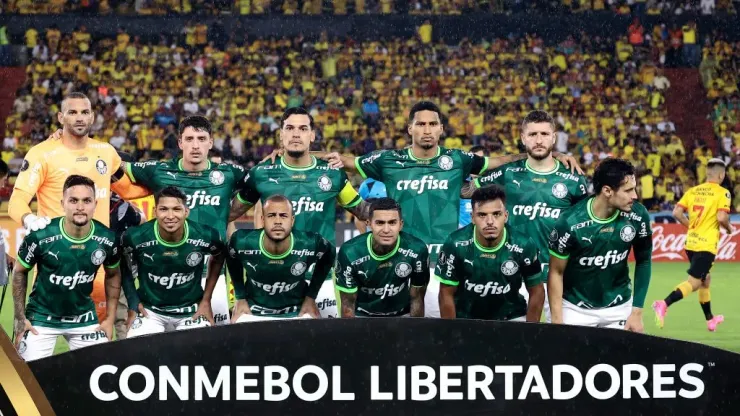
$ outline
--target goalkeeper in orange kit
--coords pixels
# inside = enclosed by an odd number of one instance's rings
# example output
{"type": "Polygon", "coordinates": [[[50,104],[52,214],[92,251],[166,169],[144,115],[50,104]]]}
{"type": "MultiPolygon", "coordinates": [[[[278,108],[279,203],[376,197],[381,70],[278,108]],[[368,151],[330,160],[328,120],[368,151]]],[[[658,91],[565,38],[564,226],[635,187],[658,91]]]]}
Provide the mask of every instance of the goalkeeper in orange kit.
{"type": "MultiPolygon", "coordinates": [[[[75,174],[87,177],[94,181],[97,205],[94,214],[94,219],[108,226],[111,190],[125,199],[142,197],[150,194],[149,190],[132,184],[121,168],[121,159],[113,145],[92,139],[88,135],[95,116],[89,99],[83,93],[73,93],[64,98],[57,118],[62,127],[61,135],[55,135],[31,148],[24,159],[9,202],[8,213],[12,219],[21,224],[29,231],[35,231],[47,227],[51,218],[64,215],[61,203],[62,197],[63,185],[68,176],[75,174]],[[37,198],[38,208],[36,213],[32,212],[29,205],[34,196],[37,198]]],[[[92,297],[95,302],[99,320],[104,320],[106,313],[106,304],[103,281],[104,277],[102,271],[95,279],[92,297]]]]}
{"type": "Polygon", "coordinates": [[[698,290],[700,304],[706,319],[708,330],[713,332],[724,319],[723,315],[713,315],[711,311],[710,296],[710,270],[716,257],[720,235],[720,226],[730,234],[734,231],[729,219],[730,203],[730,192],[720,185],[725,177],[726,164],[720,159],[715,158],[708,161],[706,182],[688,190],[674,209],[673,214],[677,221],[688,228],[685,248],[690,264],[688,271],[688,280],[679,284],[664,300],[654,301],[653,306],[659,327],[663,327],[668,307],[698,290]]]}

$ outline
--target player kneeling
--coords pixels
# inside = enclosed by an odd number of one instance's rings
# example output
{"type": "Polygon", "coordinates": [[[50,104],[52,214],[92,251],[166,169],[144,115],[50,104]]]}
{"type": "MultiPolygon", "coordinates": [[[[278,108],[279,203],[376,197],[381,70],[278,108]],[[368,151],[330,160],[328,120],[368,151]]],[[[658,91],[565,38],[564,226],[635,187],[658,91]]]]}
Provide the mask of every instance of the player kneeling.
{"type": "Polygon", "coordinates": [[[472,213],[471,224],[452,233],[443,244],[435,271],[435,278],[440,281],[439,304],[442,319],[456,318],[539,322],[544,302],[544,286],[540,281],[541,265],[539,261],[539,251],[531,238],[514,230],[506,225],[508,218],[504,190],[496,184],[477,189],[471,197],[472,213]],[[524,281],[530,297],[529,305],[518,290],[524,281]]]}
{"type": "Polygon", "coordinates": [[[401,209],[397,202],[390,198],[380,198],[373,201],[370,207],[369,222],[371,232],[360,235],[343,244],[339,251],[337,263],[337,287],[340,292],[342,318],[363,317],[394,317],[401,316],[424,317],[424,298],[427,285],[429,281],[428,250],[426,244],[418,238],[401,231],[403,224],[401,217],[401,209]]]}
{"type": "Polygon", "coordinates": [[[233,233],[229,241],[227,265],[234,287],[236,301],[232,315],[232,322],[238,323],[264,319],[305,318],[320,318],[315,300],[333,265],[336,254],[334,246],[317,233],[293,230],[294,216],[291,202],[283,195],[273,195],[265,200],[262,210],[264,228],[252,230],[240,229],[233,233]]]}
{"type": "Polygon", "coordinates": [[[620,159],[604,159],[597,168],[593,178],[595,195],[578,203],[561,215],[549,237],[550,265],[548,280],[548,293],[553,323],[623,329],[643,333],[642,310],[650,279],[652,246],[652,235],[649,212],[637,201],[635,171],[630,163],[620,159]],[[629,273],[628,259],[631,248],[635,251],[634,299],[629,273]]]}
{"type": "Polygon", "coordinates": [[[53,354],[57,338],[61,335],[68,341],[71,350],[105,342],[111,340],[120,290],[119,252],[114,232],[93,219],[96,203],[94,182],[88,178],[71,174],[64,183],[62,205],[66,216],[52,219],[44,229],[33,231],[24,238],[16,259],[13,276],[13,293],[15,306],[14,327],[17,348],[22,358],[27,361],[48,357],[53,354]],[[107,318],[99,324],[91,294],[96,273],[102,264],[105,268],[105,289],[107,304],[107,318]],[[28,273],[35,265],[37,274],[29,299],[27,309],[25,302],[28,273]]]}
{"type": "Polygon", "coordinates": [[[214,324],[211,303],[212,295],[224,262],[225,247],[216,229],[188,220],[189,211],[184,193],[175,187],[166,187],[155,195],[155,219],[127,230],[122,237],[122,249],[130,258],[132,269],[136,270],[139,281],[139,288],[135,290],[133,279],[124,280],[124,292],[129,302],[129,307],[139,314],[131,321],[128,338],[145,335],[210,326],[214,324]],[[205,288],[200,285],[206,256],[210,258],[205,288]]]}

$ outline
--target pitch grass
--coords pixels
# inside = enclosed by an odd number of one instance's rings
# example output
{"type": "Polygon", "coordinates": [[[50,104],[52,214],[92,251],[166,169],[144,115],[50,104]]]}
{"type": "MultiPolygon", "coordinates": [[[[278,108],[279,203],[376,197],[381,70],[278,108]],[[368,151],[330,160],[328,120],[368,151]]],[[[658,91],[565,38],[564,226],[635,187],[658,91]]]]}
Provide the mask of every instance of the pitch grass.
{"type": "MultiPolygon", "coordinates": [[[[686,278],[687,263],[675,262],[677,263],[653,263],[653,274],[644,314],[645,329],[647,334],[701,343],[740,353],[740,295],[740,268],[737,264],[727,263],[716,263],[713,268],[711,290],[713,313],[725,315],[725,322],[720,325],[714,334],[707,330],[705,320],[698,301],[698,295],[695,293],[671,307],[667,316],[665,327],[661,330],[655,324],[654,315],[650,306],[654,300],[663,299],[679,283],[686,278]]],[[[12,302],[11,289],[8,288],[0,317],[0,324],[7,333],[12,329],[12,302]]],[[[64,352],[68,349],[67,342],[60,337],[54,353],[64,352]]]]}

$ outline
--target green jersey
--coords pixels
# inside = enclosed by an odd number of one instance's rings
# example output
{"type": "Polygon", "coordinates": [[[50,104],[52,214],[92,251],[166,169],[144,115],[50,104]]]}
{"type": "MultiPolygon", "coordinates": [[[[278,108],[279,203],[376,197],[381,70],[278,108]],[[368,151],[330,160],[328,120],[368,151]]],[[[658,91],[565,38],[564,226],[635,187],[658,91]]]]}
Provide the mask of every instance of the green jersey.
{"type": "Polygon", "coordinates": [[[429,159],[419,159],[413,156],[411,149],[377,151],[355,159],[355,166],[363,178],[372,178],[385,184],[388,196],[397,201],[401,206],[407,232],[421,239],[428,244],[432,260],[436,260],[439,249],[447,237],[458,228],[461,188],[470,174],[479,174],[487,169],[488,159],[455,149],[447,149],[439,147],[437,155],[429,159]]]}
{"type": "Polygon", "coordinates": [[[180,242],[167,242],[160,237],[157,220],[153,219],[143,224],[129,229],[122,236],[122,247],[139,279],[139,288],[135,293],[131,293],[131,285],[123,285],[130,304],[135,305],[139,302],[145,307],[163,315],[178,317],[194,315],[203,296],[201,277],[206,266],[205,261],[207,255],[218,255],[225,251],[225,245],[215,229],[187,219],[184,224],[184,235],[180,242]]]}
{"type": "MultiPolygon", "coordinates": [[[[506,193],[506,203],[509,214],[508,225],[527,234],[533,239],[540,251],[540,260],[544,265],[549,262],[547,237],[564,211],[584,199],[588,197],[587,184],[585,177],[578,175],[571,174],[569,170],[557,160],[555,168],[548,172],[539,172],[530,167],[525,159],[511,163],[490,171],[475,181],[477,187],[493,184],[503,187],[506,193]]],[[[547,277],[547,270],[540,276],[543,282],[547,277]]]]}
{"type": "Polygon", "coordinates": [[[593,197],[579,203],[562,215],[549,235],[549,251],[551,255],[568,261],[563,277],[563,299],[582,308],[602,308],[615,306],[628,302],[632,297],[632,289],[628,266],[628,256],[633,245],[637,256],[647,250],[649,254],[652,250],[652,233],[649,213],[642,204],[635,202],[630,213],[618,211],[609,219],[599,219],[592,212],[593,197]]]}
{"type": "Polygon", "coordinates": [[[353,208],[363,201],[352,186],[343,170],[329,167],[327,162],[313,158],[310,166],[299,168],[288,165],[281,157],[273,164],[266,162],[259,164],[250,170],[237,196],[242,203],[253,205],[260,199],[263,201],[275,194],[281,194],[288,198],[293,206],[295,218],[294,230],[314,231],[333,244],[336,240],[335,236],[336,210],[335,199],[343,208],[353,208]]]}
{"type": "Polygon", "coordinates": [[[240,166],[228,163],[212,164],[210,161],[206,170],[199,172],[190,172],[183,170],[182,159],[163,162],[159,161],[149,161],[126,164],[126,170],[131,181],[146,187],[155,193],[169,186],[178,187],[187,197],[186,203],[190,211],[188,218],[193,221],[213,227],[218,231],[223,241],[226,241],[226,232],[230,210],[230,202],[240,184],[246,175],[246,171],[240,166]]]}
{"type": "Polygon", "coordinates": [[[435,278],[443,284],[458,287],[455,296],[456,318],[495,320],[508,320],[521,317],[526,315],[527,303],[519,291],[523,281],[528,288],[540,284],[539,277],[541,270],[538,245],[528,236],[506,225],[502,239],[496,247],[486,248],[479,244],[475,236],[475,225],[471,224],[453,233],[444,244],[435,269],[435,278]]]}
{"type": "Polygon", "coordinates": [[[429,281],[428,250],[424,242],[408,233],[400,232],[395,248],[389,253],[382,256],[376,255],[372,248],[372,233],[362,234],[346,242],[341,246],[337,259],[337,289],[346,293],[357,293],[356,312],[357,316],[401,316],[410,313],[410,286],[425,287],[429,281]]]}
{"type": "Polygon", "coordinates": [[[90,232],[85,238],[77,239],[70,236],[63,229],[65,217],[58,217],[51,220],[50,224],[43,229],[29,233],[22,242],[16,259],[27,269],[37,268],[37,273],[29,299],[26,312],[27,319],[34,325],[59,328],[69,328],[86,326],[98,323],[95,306],[91,296],[94,280],[101,265],[109,269],[118,267],[120,256],[114,232],[96,220],[92,220],[90,232]]]}
{"type": "Polygon", "coordinates": [[[229,241],[227,264],[233,284],[236,300],[246,299],[253,314],[258,315],[289,317],[297,316],[306,297],[316,298],[333,265],[336,255],[336,248],[318,233],[293,230],[290,236],[290,248],[282,255],[272,255],[264,249],[263,242],[266,237],[263,230],[255,230],[239,229],[233,233],[229,241]]]}

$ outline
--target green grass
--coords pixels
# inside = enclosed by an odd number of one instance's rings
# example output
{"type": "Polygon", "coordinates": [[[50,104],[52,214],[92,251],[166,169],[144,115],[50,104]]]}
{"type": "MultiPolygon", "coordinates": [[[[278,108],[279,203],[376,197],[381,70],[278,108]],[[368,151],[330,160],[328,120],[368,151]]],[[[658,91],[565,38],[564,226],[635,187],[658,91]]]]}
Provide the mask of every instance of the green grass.
{"type": "MultiPolygon", "coordinates": [[[[714,334],[707,330],[705,320],[698,301],[698,297],[696,293],[672,306],[669,310],[664,328],[660,329],[655,325],[653,312],[650,306],[654,300],[663,299],[677,284],[686,279],[687,263],[654,263],[652,279],[648,295],[644,317],[646,333],[653,335],[701,343],[740,353],[740,303],[736,302],[739,294],[740,276],[737,275],[738,266],[731,263],[715,263],[712,271],[711,292],[713,313],[725,315],[725,322],[720,325],[714,334]]],[[[11,289],[8,287],[0,319],[0,325],[8,332],[12,327],[12,302],[11,289]]],[[[55,353],[65,352],[68,348],[66,343],[61,337],[56,346],[55,353]]]]}

